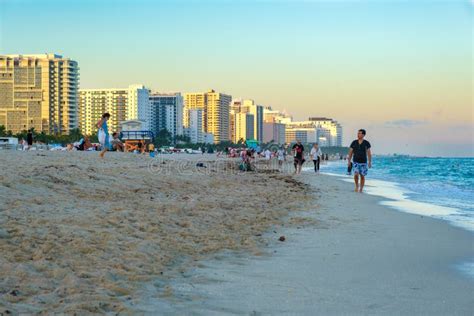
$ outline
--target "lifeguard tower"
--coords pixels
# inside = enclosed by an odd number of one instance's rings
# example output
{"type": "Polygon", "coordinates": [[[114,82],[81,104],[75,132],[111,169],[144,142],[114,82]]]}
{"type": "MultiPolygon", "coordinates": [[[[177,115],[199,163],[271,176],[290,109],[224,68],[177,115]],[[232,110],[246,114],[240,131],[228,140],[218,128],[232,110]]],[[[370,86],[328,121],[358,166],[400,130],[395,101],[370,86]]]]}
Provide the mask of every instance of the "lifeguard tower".
{"type": "Polygon", "coordinates": [[[149,145],[153,144],[154,138],[154,132],[147,130],[143,130],[142,126],[144,122],[137,120],[130,120],[119,123],[121,130],[120,137],[124,144],[124,151],[128,152],[132,152],[136,150],[142,153],[148,150],[149,145]]]}

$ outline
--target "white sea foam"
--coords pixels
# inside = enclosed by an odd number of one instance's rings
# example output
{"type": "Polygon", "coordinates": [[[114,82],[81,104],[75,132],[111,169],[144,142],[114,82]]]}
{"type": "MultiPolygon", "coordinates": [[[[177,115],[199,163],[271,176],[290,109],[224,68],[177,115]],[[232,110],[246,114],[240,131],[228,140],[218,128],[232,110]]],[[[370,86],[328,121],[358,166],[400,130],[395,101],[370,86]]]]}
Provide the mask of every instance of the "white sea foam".
{"type": "MultiPolygon", "coordinates": [[[[409,195],[416,193],[408,190],[398,183],[376,179],[368,177],[366,180],[366,184],[364,191],[368,194],[379,196],[388,199],[381,202],[382,205],[386,205],[399,211],[423,216],[427,216],[444,220],[455,226],[474,232],[474,218],[466,216],[459,208],[443,206],[437,204],[412,200],[409,195]]],[[[332,165],[340,164],[339,160],[338,162],[330,162],[328,166],[324,166],[322,172],[325,174],[338,177],[347,182],[353,183],[353,177],[329,172],[324,172],[324,168],[332,165]]]]}
{"type": "MultiPolygon", "coordinates": [[[[440,219],[444,220],[455,226],[474,232],[474,218],[465,216],[463,212],[456,208],[442,206],[430,203],[415,201],[409,198],[409,194],[414,193],[393,182],[367,178],[364,191],[369,194],[388,199],[380,202],[380,204],[388,206],[396,210],[408,213],[440,219]]],[[[463,262],[456,267],[471,278],[474,278],[474,262],[463,262]]],[[[352,177],[331,173],[325,173],[325,174],[338,177],[344,181],[352,183],[353,181],[352,177]]]]}

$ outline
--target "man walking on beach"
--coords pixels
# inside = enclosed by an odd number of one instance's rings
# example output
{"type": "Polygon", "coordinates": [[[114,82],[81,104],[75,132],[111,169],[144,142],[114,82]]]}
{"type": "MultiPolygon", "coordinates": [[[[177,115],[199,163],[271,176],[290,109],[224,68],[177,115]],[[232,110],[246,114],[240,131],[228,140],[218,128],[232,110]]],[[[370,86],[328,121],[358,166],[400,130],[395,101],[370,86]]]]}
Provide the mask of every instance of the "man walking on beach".
{"type": "Polygon", "coordinates": [[[295,173],[298,174],[301,172],[302,165],[304,162],[304,147],[299,139],[298,139],[294,145],[293,145],[292,149],[294,157],[294,161],[295,173]]]}
{"type": "Polygon", "coordinates": [[[351,166],[351,160],[353,160],[352,168],[354,172],[355,192],[359,192],[362,193],[365,182],[365,177],[368,172],[368,168],[371,168],[371,161],[372,157],[370,148],[372,147],[369,142],[364,139],[366,132],[363,128],[358,131],[357,139],[352,142],[350,146],[349,152],[348,163],[348,167],[351,166]],[[360,177],[360,184],[359,181],[359,175],[360,177]]]}

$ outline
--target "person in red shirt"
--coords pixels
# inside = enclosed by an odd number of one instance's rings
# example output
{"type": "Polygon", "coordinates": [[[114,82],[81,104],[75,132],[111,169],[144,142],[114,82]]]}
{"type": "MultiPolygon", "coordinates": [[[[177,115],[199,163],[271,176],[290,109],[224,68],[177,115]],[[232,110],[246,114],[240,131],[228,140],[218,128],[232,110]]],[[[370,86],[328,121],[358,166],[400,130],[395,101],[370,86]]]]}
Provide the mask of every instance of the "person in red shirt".
{"type": "Polygon", "coordinates": [[[294,157],[294,161],[295,173],[298,174],[301,172],[301,169],[304,162],[304,147],[299,139],[298,139],[292,148],[292,152],[294,157]]]}

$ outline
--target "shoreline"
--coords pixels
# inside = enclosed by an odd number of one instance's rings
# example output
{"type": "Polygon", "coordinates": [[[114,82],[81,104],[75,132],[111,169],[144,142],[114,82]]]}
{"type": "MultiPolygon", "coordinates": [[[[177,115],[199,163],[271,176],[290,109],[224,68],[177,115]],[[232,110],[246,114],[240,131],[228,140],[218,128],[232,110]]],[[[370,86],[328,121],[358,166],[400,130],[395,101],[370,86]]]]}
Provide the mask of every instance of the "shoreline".
{"type": "MultiPolygon", "coordinates": [[[[385,200],[381,202],[384,205],[404,213],[430,217],[440,220],[448,224],[468,231],[474,233],[474,217],[472,217],[469,208],[470,205],[463,205],[468,208],[463,208],[460,206],[448,206],[435,201],[426,201],[426,199],[420,199],[416,197],[421,193],[409,190],[406,186],[406,183],[394,181],[393,179],[385,179],[379,175],[373,176],[373,172],[378,170],[373,170],[368,174],[366,189],[364,193],[380,197],[385,200]]],[[[336,177],[353,185],[353,176],[348,176],[344,173],[336,173],[333,167],[338,165],[341,161],[334,161],[322,168],[322,173],[328,175],[336,177]],[[324,171],[327,167],[331,170],[328,172],[324,171]]],[[[345,167],[345,163],[342,165],[345,167]]]]}
{"type": "Polygon", "coordinates": [[[268,244],[265,256],[258,257],[242,254],[220,254],[169,284],[174,297],[170,298],[145,297],[138,310],[150,315],[159,310],[166,314],[215,314],[224,313],[247,314],[325,314],[329,315],[352,314],[360,315],[367,314],[470,315],[474,307],[474,299],[470,295],[474,290],[474,280],[460,272],[459,265],[474,258],[473,236],[471,232],[449,225],[439,219],[402,212],[379,204],[384,198],[351,192],[352,185],[329,175],[304,174],[296,177],[317,189],[318,208],[300,214],[316,219],[316,224],[302,227],[275,226],[264,235],[268,244]],[[281,233],[287,237],[284,243],[275,240],[281,233]]]}

